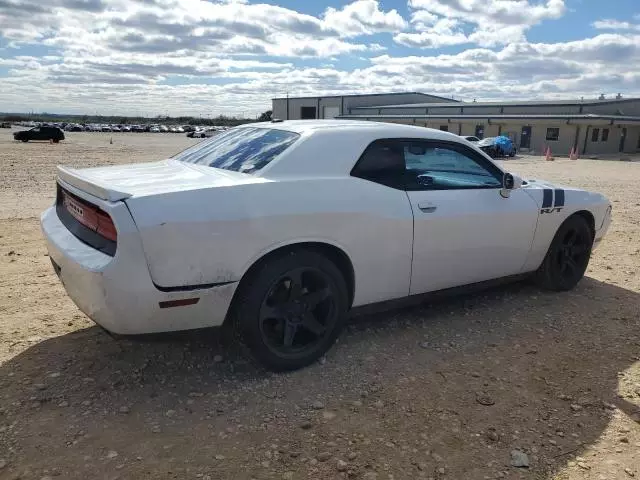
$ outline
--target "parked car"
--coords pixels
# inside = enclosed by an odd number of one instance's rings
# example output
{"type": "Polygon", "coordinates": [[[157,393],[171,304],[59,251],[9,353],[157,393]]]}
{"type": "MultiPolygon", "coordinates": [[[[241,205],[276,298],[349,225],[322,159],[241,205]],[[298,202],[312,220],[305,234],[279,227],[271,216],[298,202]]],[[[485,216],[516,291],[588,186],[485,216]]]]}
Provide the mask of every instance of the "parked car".
{"type": "Polygon", "coordinates": [[[52,264],[69,296],[85,314],[109,331],[121,334],[138,334],[215,326],[229,322],[260,361],[273,370],[289,370],[309,364],[325,353],[337,337],[350,310],[424,298],[426,293],[503,278],[532,275],[543,288],[556,291],[571,290],[583,276],[593,247],[601,241],[611,223],[611,203],[603,195],[537,180],[525,180],[500,168],[492,159],[452,133],[406,125],[336,120],[306,120],[242,125],[199,143],[164,161],[81,169],[58,166],[57,203],[42,214],[41,223],[52,264]]]}
{"type": "Polygon", "coordinates": [[[195,130],[187,133],[186,136],[192,138],[205,138],[214,136],[216,132],[214,130],[202,129],[198,129],[200,130],[195,130]]]}
{"type": "Polygon", "coordinates": [[[160,127],[156,126],[151,126],[149,130],[149,132],[154,133],[159,133],[161,132],[160,127]]]}
{"type": "Polygon", "coordinates": [[[11,128],[11,123],[9,122],[1,122],[0,124],[0,128],[11,128]]]}
{"type": "Polygon", "coordinates": [[[493,158],[505,157],[507,156],[514,157],[516,153],[516,150],[514,145],[510,138],[503,136],[496,137],[489,137],[479,141],[477,146],[493,158]]]}
{"type": "Polygon", "coordinates": [[[35,127],[29,130],[18,131],[13,134],[15,140],[18,140],[23,142],[27,142],[31,140],[50,141],[57,143],[65,138],[64,132],[60,128],[54,127],[43,126],[39,127],[35,127]]]}

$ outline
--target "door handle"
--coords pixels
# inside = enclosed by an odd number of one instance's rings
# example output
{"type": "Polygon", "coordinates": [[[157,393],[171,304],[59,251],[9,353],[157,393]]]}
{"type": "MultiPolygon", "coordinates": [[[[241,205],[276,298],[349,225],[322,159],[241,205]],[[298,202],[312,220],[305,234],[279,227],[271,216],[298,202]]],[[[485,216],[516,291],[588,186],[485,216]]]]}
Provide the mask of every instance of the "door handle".
{"type": "Polygon", "coordinates": [[[434,212],[437,208],[438,207],[434,204],[430,202],[421,202],[417,204],[419,205],[418,206],[421,211],[425,213],[430,213],[434,212]]]}

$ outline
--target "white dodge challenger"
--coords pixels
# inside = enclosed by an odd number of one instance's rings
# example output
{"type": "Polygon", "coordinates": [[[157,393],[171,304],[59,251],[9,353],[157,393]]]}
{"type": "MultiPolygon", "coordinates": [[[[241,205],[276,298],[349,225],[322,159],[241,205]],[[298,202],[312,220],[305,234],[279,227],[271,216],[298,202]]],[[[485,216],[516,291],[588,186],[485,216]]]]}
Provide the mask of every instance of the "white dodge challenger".
{"type": "Polygon", "coordinates": [[[228,321],[240,334],[257,359],[275,371],[298,368],[315,360],[332,345],[351,309],[390,301],[423,298],[423,294],[531,273],[543,288],[563,291],[574,287],[585,272],[593,246],[602,239],[611,221],[611,203],[600,194],[534,180],[525,180],[504,171],[472,143],[450,133],[400,124],[332,120],[328,121],[279,121],[238,126],[160,162],[78,169],[59,166],[56,203],[40,217],[53,266],[70,297],[84,313],[107,330],[119,334],[138,334],[218,326],[228,321]]]}

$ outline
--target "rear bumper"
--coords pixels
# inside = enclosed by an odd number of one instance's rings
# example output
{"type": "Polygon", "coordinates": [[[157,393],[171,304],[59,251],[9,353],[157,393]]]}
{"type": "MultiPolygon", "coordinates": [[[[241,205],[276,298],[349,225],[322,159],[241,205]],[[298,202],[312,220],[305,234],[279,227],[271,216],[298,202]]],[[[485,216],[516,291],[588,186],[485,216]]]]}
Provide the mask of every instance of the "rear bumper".
{"type": "MultiPolygon", "coordinates": [[[[222,325],[238,283],[198,290],[162,292],[152,282],[137,230],[125,205],[120,203],[120,208],[112,208],[110,212],[118,229],[118,247],[113,258],[85,244],[71,234],[58,217],[54,206],[48,209],[41,215],[41,225],[49,254],[57,273],[69,296],[83,313],[108,331],[119,334],[140,334],[182,330],[222,325]],[[165,302],[198,298],[196,304],[167,308],[165,302]]],[[[104,204],[100,207],[109,210],[104,204]]]]}

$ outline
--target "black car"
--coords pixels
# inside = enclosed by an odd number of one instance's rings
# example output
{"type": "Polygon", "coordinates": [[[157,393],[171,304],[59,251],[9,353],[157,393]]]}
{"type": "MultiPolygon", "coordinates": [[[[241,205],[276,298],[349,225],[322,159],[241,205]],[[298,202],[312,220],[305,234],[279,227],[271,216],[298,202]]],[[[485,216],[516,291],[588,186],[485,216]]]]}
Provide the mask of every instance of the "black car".
{"type": "Polygon", "coordinates": [[[21,131],[14,133],[14,139],[24,142],[28,142],[30,140],[52,141],[55,143],[65,139],[63,131],[59,128],[55,127],[42,126],[40,127],[35,127],[29,130],[21,131]]]}

